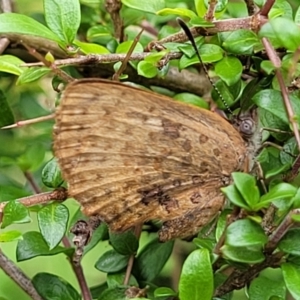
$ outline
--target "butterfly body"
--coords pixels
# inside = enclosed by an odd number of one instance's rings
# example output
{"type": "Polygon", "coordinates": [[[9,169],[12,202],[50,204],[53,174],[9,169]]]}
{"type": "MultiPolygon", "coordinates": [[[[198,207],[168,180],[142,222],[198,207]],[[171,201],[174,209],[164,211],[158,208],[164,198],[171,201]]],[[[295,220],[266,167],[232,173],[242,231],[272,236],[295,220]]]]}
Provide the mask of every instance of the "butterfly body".
{"type": "Polygon", "coordinates": [[[102,220],[106,222],[113,231],[123,231],[145,221],[156,219],[164,222],[160,235],[160,240],[167,240],[176,237],[184,237],[194,234],[214,217],[223,206],[224,200],[219,188],[228,184],[230,174],[235,171],[242,170],[247,152],[245,144],[238,131],[222,117],[210,111],[178,102],[163,96],[114,82],[98,79],[85,79],[69,84],[63,94],[60,107],[57,112],[56,120],[54,150],[60,164],[63,176],[69,185],[69,194],[79,201],[86,216],[99,215],[102,220]]]}

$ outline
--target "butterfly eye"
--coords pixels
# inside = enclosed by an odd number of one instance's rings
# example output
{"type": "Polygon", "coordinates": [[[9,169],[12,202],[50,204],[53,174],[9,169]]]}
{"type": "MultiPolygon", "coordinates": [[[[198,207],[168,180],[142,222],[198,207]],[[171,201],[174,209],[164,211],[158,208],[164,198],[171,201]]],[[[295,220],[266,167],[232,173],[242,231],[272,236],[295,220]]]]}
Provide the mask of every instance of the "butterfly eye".
{"type": "Polygon", "coordinates": [[[239,130],[241,134],[247,137],[251,136],[254,133],[255,129],[255,124],[252,118],[246,118],[242,120],[239,127],[239,130]]]}

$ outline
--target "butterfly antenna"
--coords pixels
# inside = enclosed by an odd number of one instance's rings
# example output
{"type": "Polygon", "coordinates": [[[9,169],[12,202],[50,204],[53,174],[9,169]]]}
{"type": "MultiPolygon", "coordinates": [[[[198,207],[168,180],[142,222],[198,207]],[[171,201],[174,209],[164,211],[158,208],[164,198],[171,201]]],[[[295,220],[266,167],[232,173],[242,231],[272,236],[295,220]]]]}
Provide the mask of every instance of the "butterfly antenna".
{"type": "Polygon", "coordinates": [[[177,18],[177,21],[180,26],[185,33],[192,45],[201,64],[208,79],[224,105],[226,109],[229,113],[233,113],[232,112],[224,98],[215,84],[211,78],[210,78],[207,67],[205,66],[198,50],[193,36],[189,28],[183,20],[179,18],[177,18]]]}

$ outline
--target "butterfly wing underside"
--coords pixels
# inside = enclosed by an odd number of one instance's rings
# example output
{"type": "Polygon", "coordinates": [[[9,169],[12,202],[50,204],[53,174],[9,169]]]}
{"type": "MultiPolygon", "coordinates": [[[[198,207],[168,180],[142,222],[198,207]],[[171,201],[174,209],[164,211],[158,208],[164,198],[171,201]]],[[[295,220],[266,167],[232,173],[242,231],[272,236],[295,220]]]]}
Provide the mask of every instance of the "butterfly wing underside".
{"type": "Polygon", "coordinates": [[[69,194],[79,201],[85,215],[99,215],[110,227],[114,231],[123,231],[147,220],[158,219],[165,222],[161,232],[161,239],[165,240],[175,237],[184,237],[195,233],[202,226],[209,222],[223,206],[224,199],[220,193],[220,187],[224,186],[231,172],[240,169],[245,155],[245,145],[238,133],[228,122],[212,112],[177,102],[163,96],[130,87],[125,85],[99,79],[78,80],[68,85],[62,96],[61,104],[57,112],[54,141],[54,150],[60,164],[63,176],[69,185],[69,194]]]}

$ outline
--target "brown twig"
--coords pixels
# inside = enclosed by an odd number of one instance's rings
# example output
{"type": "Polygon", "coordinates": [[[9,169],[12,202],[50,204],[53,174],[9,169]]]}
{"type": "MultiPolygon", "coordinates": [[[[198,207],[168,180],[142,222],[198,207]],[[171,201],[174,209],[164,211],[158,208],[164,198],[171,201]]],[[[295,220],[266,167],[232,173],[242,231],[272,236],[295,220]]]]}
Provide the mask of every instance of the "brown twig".
{"type": "Polygon", "coordinates": [[[254,15],[256,11],[256,6],[253,0],[245,0],[245,1],[247,8],[247,9],[249,16],[254,15]]]}
{"type": "MultiPolygon", "coordinates": [[[[62,201],[68,198],[68,194],[66,189],[62,187],[60,187],[55,190],[30,196],[17,199],[17,201],[18,201],[27,207],[33,206],[36,205],[48,203],[48,202],[56,200],[58,201],[62,201]]],[[[3,210],[3,209],[8,202],[1,202],[0,205],[0,214],[3,210]]]]}
{"type": "MultiPolygon", "coordinates": [[[[129,283],[131,273],[135,257],[135,255],[131,255],[128,262],[127,266],[124,280],[123,284],[126,285],[130,284],[129,283]]],[[[138,239],[139,239],[142,231],[142,225],[144,224],[140,224],[136,226],[135,225],[134,233],[137,238],[138,239]]]]}
{"type": "Polygon", "coordinates": [[[24,126],[41,122],[49,120],[54,119],[55,115],[56,114],[51,114],[49,115],[40,117],[26,120],[16,122],[16,123],[6,126],[5,126],[0,129],[10,129],[24,126]]]}
{"type": "MultiPolygon", "coordinates": [[[[76,277],[79,284],[82,295],[82,299],[85,300],[92,300],[92,297],[85,278],[81,264],[75,264],[70,260],[69,260],[76,277]]],[[[71,248],[72,247],[67,237],[65,235],[62,240],[63,245],[67,248],[71,248]]]]}
{"type": "Polygon", "coordinates": [[[214,19],[215,12],[216,6],[218,3],[218,1],[216,0],[210,0],[209,3],[208,9],[204,17],[205,20],[209,22],[212,22],[214,19]]]}
{"type": "Polygon", "coordinates": [[[275,2],[275,0],[267,0],[266,2],[260,11],[260,15],[263,16],[267,17],[268,14],[275,2]]]}
{"type": "Polygon", "coordinates": [[[14,262],[9,259],[0,249],[0,267],[13,281],[17,283],[17,285],[21,287],[24,292],[30,296],[32,300],[43,300],[42,298],[37,292],[30,279],[25,275],[21,269],[16,266],[14,262]]]}
{"type": "Polygon", "coordinates": [[[106,10],[111,16],[112,22],[114,26],[114,30],[115,36],[121,43],[123,40],[123,23],[122,19],[120,15],[120,11],[122,6],[122,4],[120,0],[106,0],[105,2],[105,6],[106,10]]]}
{"type": "Polygon", "coordinates": [[[123,71],[125,71],[127,64],[131,56],[132,55],[135,48],[140,38],[142,33],[143,33],[143,28],[138,35],[135,38],[131,46],[122,63],[120,67],[115,73],[112,77],[112,80],[119,80],[119,78],[121,75],[123,71]]]}
{"type": "MultiPolygon", "coordinates": [[[[1,0],[1,9],[3,13],[7,13],[12,12],[12,4],[10,0],[1,0]]],[[[10,44],[10,40],[7,38],[5,37],[0,39],[0,54],[2,54],[8,46],[10,44]]]]}
{"type": "Polygon", "coordinates": [[[24,174],[32,189],[35,194],[40,194],[42,191],[41,190],[34,180],[34,179],[31,173],[27,171],[25,171],[24,174]]]}
{"type": "Polygon", "coordinates": [[[281,61],[277,54],[275,50],[267,38],[262,38],[262,42],[266,50],[266,52],[270,60],[276,68],[275,72],[281,91],[288,117],[293,129],[294,135],[297,142],[299,151],[300,151],[300,138],[298,124],[296,121],[296,118],[290,101],[287,89],[285,85],[281,71],[279,69],[281,66],[281,61]]]}

